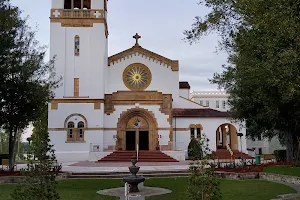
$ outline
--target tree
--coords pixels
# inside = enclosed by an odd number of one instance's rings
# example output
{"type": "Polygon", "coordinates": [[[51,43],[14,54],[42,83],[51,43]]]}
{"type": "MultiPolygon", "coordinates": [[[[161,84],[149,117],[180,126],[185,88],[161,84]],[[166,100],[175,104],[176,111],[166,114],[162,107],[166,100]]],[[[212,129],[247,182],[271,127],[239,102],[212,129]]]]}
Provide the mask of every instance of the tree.
{"type": "Polygon", "coordinates": [[[29,152],[27,169],[23,172],[25,176],[25,181],[16,188],[11,195],[12,199],[17,200],[41,200],[39,199],[48,200],[59,200],[59,195],[57,191],[57,183],[56,179],[58,172],[61,168],[57,163],[53,146],[48,143],[50,142],[49,138],[47,122],[47,104],[42,107],[46,108],[40,118],[34,122],[34,129],[35,135],[38,135],[38,137],[33,137],[31,141],[35,143],[35,148],[30,152],[33,152],[39,160],[35,164],[32,153],[29,152]]]}
{"type": "Polygon", "coordinates": [[[44,60],[46,51],[46,47],[41,47],[35,39],[35,32],[31,30],[26,23],[26,20],[21,18],[19,9],[11,5],[9,0],[0,0],[0,75],[0,127],[8,131],[9,141],[10,171],[14,170],[14,152],[17,132],[21,131],[28,126],[30,122],[34,121],[41,115],[43,107],[53,96],[52,89],[59,86],[60,77],[57,77],[54,71],[54,58],[45,64],[44,60]]]}
{"type": "Polygon", "coordinates": [[[186,39],[191,43],[197,41],[206,34],[215,31],[221,35],[220,47],[228,53],[228,64],[224,66],[224,71],[220,74],[216,73],[210,81],[219,85],[219,88],[224,88],[230,95],[229,99],[230,113],[233,119],[242,122],[246,122],[247,132],[252,137],[261,134],[265,137],[272,137],[277,135],[281,138],[284,137],[286,141],[288,160],[293,160],[293,155],[295,138],[300,138],[300,92],[299,88],[300,84],[300,80],[298,76],[300,70],[299,66],[300,62],[299,42],[300,20],[298,13],[300,9],[300,0],[236,0],[232,1],[224,0],[205,0],[201,2],[211,9],[211,12],[202,19],[198,16],[191,30],[185,31],[186,39]]]}
{"type": "Polygon", "coordinates": [[[199,144],[202,148],[202,159],[194,159],[190,164],[189,171],[192,173],[189,177],[189,181],[187,191],[186,190],[188,200],[222,200],[222,194],[220,190],[220,185],[219,181],[215,176],[215,167],[216,167],[213,163],[209,162],[211,153],[212,153],[208,145],[209,141],[204,133],[202,136],[203,137],[195,139],[199,144]]]}
{"type": "Polygon", "coordinates": [[[46,104],[42,107],[44,108],[42,115],[37,120],[33,122],[33,127],[34,127],[32,132],[30,148],[33,155],[39,159],[42,159],[38,156],[44,155],[39,153],[40,151],[40,144],[46,139],[42,136],[46,133],[48,133],[48,104],[46,104]]]}

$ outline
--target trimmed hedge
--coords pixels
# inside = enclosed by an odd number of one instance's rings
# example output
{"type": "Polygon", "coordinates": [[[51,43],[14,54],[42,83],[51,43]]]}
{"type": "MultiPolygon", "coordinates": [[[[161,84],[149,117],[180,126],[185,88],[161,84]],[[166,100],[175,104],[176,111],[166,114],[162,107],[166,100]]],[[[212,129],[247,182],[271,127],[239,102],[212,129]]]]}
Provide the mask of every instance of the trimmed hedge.
{"type": "Polygon", "coordinates": [[[277,162],[285,162],[287,160],[286,151],[287,150],[275,150],[274,153],[275,158],[277,162]]]}
{"type": "Polygon", "coordinates": [[[201,144],[195,139],[193,138],[190,142],[188,148],[188,159],[191,160],[195,160],[202,159],[203,155],[201,144]]]}

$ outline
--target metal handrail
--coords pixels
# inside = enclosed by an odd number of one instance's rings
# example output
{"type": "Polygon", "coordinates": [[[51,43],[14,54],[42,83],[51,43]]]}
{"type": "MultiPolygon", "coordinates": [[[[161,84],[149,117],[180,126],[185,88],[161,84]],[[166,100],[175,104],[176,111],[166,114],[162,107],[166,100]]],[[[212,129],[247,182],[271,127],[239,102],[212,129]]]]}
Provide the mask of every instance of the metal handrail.
{"type": "Polygon", "coordinates": [[[230,152],[231,156],[233,156],[233,153],[228,143],[226,146],[228,151],[230,152]]]}
{"type": "Polygon", "coordinates": [[[138,162],[139,154],[139,146],[138,143],[136,148],[137,150],[137,160],[138,162]]]}

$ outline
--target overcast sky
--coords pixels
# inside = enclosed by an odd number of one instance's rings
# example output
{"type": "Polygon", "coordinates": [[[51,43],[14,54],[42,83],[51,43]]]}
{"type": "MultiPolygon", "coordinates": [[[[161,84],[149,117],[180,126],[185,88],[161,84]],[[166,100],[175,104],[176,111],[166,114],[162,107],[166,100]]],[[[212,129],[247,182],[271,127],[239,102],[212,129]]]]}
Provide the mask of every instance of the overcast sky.
{"type": "MultiPolygon", "coordinates": [[[[215,72],[222,72],[222,66],[226,61],[226,54],[221,52],[216,53],[216,50],[219,38],[215,35],[206,36],[196,44],[191,45],[183,41],[184,37],[183,31],[190,28],[195,16],[205,16],[209,10],[202,5],[198,5],[199,0],[109,0],[108,5],[109,50],[109,56],[132,47],[135,42],[132,37],[135,33],[139,33],[142,37],[139,42],[142,47],[174,60],[179,60],[180,66],[180,81],[188,81],[191,86],[191,91],[208,90],[216,90],[217,86],[209,83],[208,78],[211,78],[215,72]]],[[[11,0],[12,4],[19,7],[23,12],[24,16],[29,16],[28,22],[31,27],[37,27],[38,32],[36,38],[41,44],[49,46],[50,31],[49,20],[51,5],[51,0],[11,0]]],[[[31,130],[28,130],[27,137],[31,130]]]]}
{"type": "MultiPolygon", "coordinates": [[[[209,10],[202,5],[198,5],[199,0],[109,0],[108,5],[109,50],[109,55],[117,53],[131,47],[135,42],[132,37],[137,31],[141,36],[140,45],[147,49],[174,60],[179,60],[180,66],[180,81],[189,81],[192,90],[216,90],[217,86],[209,83],[208,78],[211,78],[215,72],[222,72],[222,66],[226,61],[226,54],[221,52],[215,53],[219,38],[215,35],[207,36],[201,40],[196,44],[191,45],[183,41],[184,37],[183,31],[190,28],[195,16],[205,16],[209,10]]],[[[49,20],[49,16],[51,5],[51,0],[11,0],[12,4],[17,6],[24,11],[24,15],[29,15],[29,24],[33,27],[38,26],[37,38],[41,44],[49,46],[50,31],[49,20]]]]}

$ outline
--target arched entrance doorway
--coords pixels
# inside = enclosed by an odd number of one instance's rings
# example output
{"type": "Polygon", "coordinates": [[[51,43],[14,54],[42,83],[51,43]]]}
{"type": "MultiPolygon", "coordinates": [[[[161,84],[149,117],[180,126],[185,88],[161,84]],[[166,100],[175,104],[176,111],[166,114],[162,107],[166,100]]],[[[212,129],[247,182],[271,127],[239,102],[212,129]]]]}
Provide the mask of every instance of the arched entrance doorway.
{"type": "Polygon", "coordinates": [[[136,150],[136,146],[139,145],[139,150],[150,150],[152,151],[157,149],[158,145],[157,121],[154,117],[153,113],[150,112],[144,109],[138,108],[134,108],[122,113],[120,119],[119,117],[118,126],[117,137],[119,141],[118,141],[117,145],[118,149],[125,150],[136,150]]]}
{"type": "Polygon", "coordinates": [[[238,141],[237,130],[234,125],[227,123],[219,126],[216,131],[216,143],[217,149],[226,149],[226,145],[230,145],[228,146],[233,150],[238,150],[238,141]]]}

